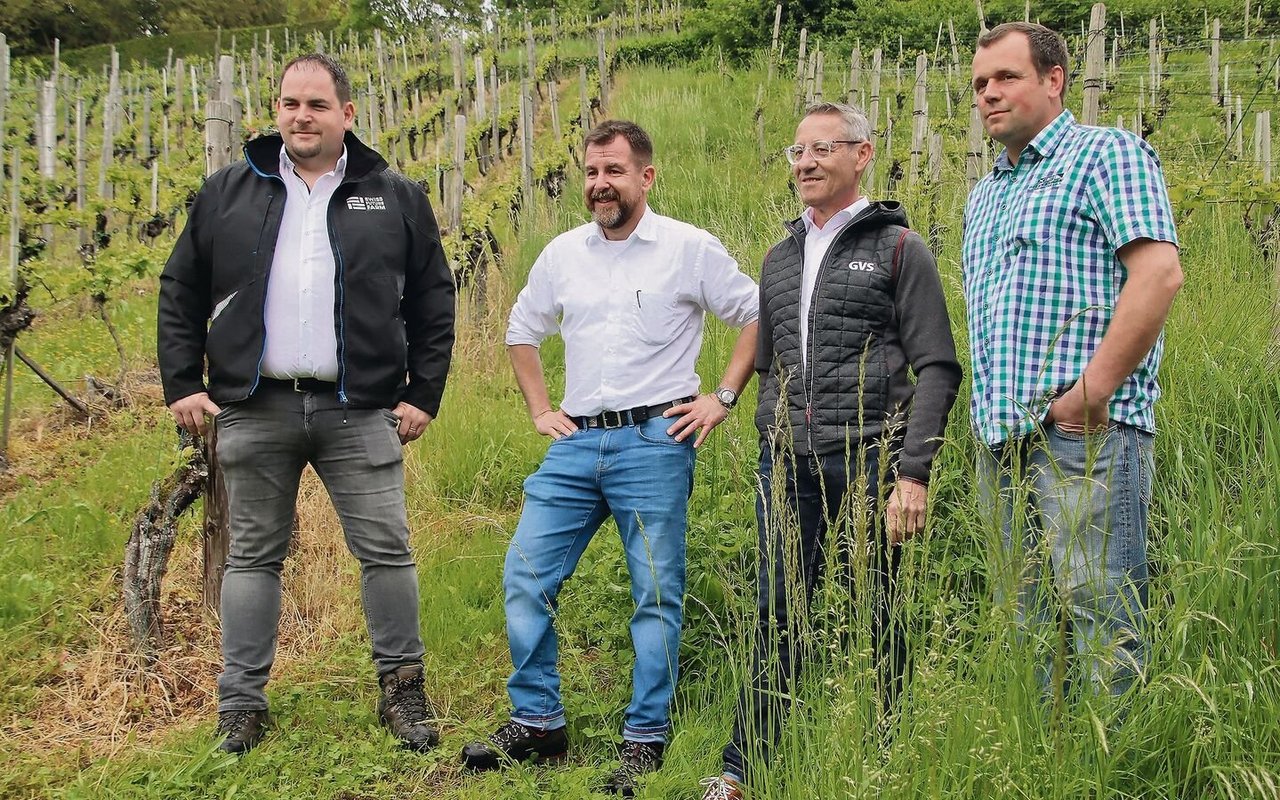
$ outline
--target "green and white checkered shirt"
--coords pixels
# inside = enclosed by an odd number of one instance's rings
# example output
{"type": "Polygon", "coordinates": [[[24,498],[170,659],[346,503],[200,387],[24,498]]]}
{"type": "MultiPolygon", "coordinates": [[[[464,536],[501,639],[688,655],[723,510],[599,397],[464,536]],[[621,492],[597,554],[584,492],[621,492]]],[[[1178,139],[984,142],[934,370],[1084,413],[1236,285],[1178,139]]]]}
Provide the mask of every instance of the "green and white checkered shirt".
{"type": "MultiPolygon", "coordinates": [[[[1142,238],[1177,243],[1175,225],[1158,156],[1146,142],[1124,130],[1079,125],[1070,111],[1064,111],[1029,143],[1014,166],[1002,151],[993,170],[977,184],[968,199],[964,215],[963,268],[973,374],[971,414],[977,437],[991,447],[1032,433],[1047,411],[1048,401],[1074,384],[1095,352],[1109,323],[1128,272],[1115,253],[1124,245],[1142,238]]],[[[1117,390],[1110,403],[1109,418],[1153,433],[1155,429],[1153,405],[1159,395],[1157,373],[1163,349],[1163,333],[1145,359],[1117,390]]]]}

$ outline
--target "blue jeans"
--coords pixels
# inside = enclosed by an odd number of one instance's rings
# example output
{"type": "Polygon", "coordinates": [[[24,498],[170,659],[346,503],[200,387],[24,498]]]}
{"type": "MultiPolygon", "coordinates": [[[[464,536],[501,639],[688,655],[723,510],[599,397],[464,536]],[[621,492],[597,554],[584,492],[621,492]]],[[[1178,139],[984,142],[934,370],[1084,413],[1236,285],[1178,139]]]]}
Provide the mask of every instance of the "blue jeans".
{"type": "Polygon", "coordinates": [[[771,452],[768,446],[761,447],[757,504],[758,542],[758,625],[754,640],[750,681],[739,696],[731,739],[723,752],[723,773],[740,782],[747,778],[751,763],[766,763],[779,737],[796,680],[803,665],[812,598],[829,562],[834,562],[833,578],[846,584],[852,599],[857,583],[865,586],[874,595],[869,598],[871,640],[886,709],[900,692],[907,666],[906,639],[899,620],[891,618],[902,548],[888,546],[878,533],[879,485],[880,481],[878,447],[868,447],[851,455],[807,456],[771,452]],[[862,563],[870,574],[863,582],[851,570],[862,563]],[[856,547],[866,554],[865,560],[851,551],[856,547]]]}
{"type": "Polygon", "coordinates": [[[382,675],[404,665],[421,664],[424,652],[419,630],[417,573],[410,549],[405,507],[402,450],[396,431],[396,420],[387,409],[344,409],[333,396],[263,385],[248,400],[226,405],[216,417],[217,455],[227,489],[230,543],[221,596],[222,649],[225,666],[218,680],[219,711],[267,709],[265,687],[275,654],[281,603],[281,571],[293,532],[296,501],[302,469],[310,462],[326,488],[341,521],[347,546],[360,562],[362,599],[377,672],[382,675]]]}
{"type": "Polygon", "coordinates": [[[1061,619],[1068,623],[1074,670],[1093,691],[1121,694],[1140,676],[1145,663],[1144,629],[1148,576],[1146,541],[1153,468],[1152,435],[1130,426],[1114,423],[1102,433],[1070,434],[1051,424],[1028,439],[1008,443],[998,452],[979,446],[979,492],[983,516],[1001,531],[994,576],[996,602],[1014,602],[1021,632],[1043,649],[1036,671],[1041,688],[1048,695],[1055,687],[1053,667],[1061,619]]]}
{"type": "Polygon", "coordinates": [[[521,518],[507,553],[504,574],[508,636],[514,670],[508,682],[513,720],[534,728],[553,729],[565,725],[565,709],[561,702],[557,636],[553,623],[563,582],[572,574],[591,538],[611,513],[617,523],[628,566],[635,609],[630,626],[635,655],[632,699],[625,716],[624,737],[632,741],[663,742],[670,728],[669,709],[676,683],[685,583],[685,539],[688,499],[692,490],[695,455],[691,438],[681,443],[664,433],[673,420],[656,418],[638,425],[606,430],[589,428],[552,442],[540,468],[524,482],[525,501],[521,518]]]}

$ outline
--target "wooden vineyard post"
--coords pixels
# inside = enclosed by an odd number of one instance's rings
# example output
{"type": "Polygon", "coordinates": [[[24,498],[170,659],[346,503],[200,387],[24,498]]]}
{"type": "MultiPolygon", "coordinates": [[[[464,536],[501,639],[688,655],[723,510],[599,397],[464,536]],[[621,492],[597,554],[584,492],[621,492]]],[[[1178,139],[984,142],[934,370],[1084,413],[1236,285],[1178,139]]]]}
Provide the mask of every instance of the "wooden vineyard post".
{"type": "Polygon", "coordinates": [[[449,221],[450,229],[454,236],[460,239],[462,235],[462,209],[463,201],[466,136],[466,117],[460,113],[454,116],[454,136],[453,167],[451,179],[452,183],[449,212],[449,221]]]}
{"type": "Polygon", "coordinates": [[[521,154],[521,181],[522,197],[521,214],[523,219],[529,219],[533,198],[533,124],[531,104],[529,100],[529,79],[523,79],[520,86],[519,101],[519,119],[521,154]]]}
{"type": "Polygon", "coordinates": [[[1209,89],[1212,102],[1216,105],[1221,105],[1222,101],[1219,83],[1220,61],[1220,38],[1221,26],[1219,18],[1214,18],[1212,25],[1212,33],[1210,41],[1209,68],[1209,89]]]}
{"type": "MultiPolygon", "coordinates": [[[[19,251],[19,216],[21,207],[19,202],[20,170],[19,152],[15,147],[12,156],[10,191],[10,221],[9,240],[10,284],[14,293],[15,303],[18,297],[19,279],[18,267],[19,251]]],[[[8,449],[12,404],[13,378],[13,363],[16,335],[5,349],[5,390],[3,412],[3,420],[0,424],[0,470],[7,469],[8,463],[8,449]]]]}
{"type": "Polygon", "coordinates": [[[605,42],[605,32],[600,28],[597,32],[597,60],[599,73],[600,105],[602,110],[609,108],[609,89],[610,77],[605,42]]]}
{"type": "Polygon", "coordinates": [[[548,101],[553,133],[554,138],[557,144],[562,140],[562,130],[559,112],[557,81],[555,77],[551,77],[548,81],[548,101]]]}
{"type": "Polygon", "coordinates": [[[581,131],[584,136],[591,128],[591,118],[589,98],[588,79],[586,65],[579,63],[580,92],[580,123],[581,131]]]}
{"type": "Polygon", "coordinates": [[[79,246],[84,254],[90,241],[89,226],[85,225],[82,215],[86,207],[86,170],[87,166],[84,141],[86,128],[83,98],[77,95],[75,106],[75,165],[76,187],[76,209],[80,218],[77,224],[79,246]]]}
{"type": "Polygon", "coordinates": [[[768,79],[771,83],[775,75],[776,67],[776,63],[780,55],[779,50],[779,40],[781,20],[783,8],[780,2],[775,8],[770,51],[768,62],[768,79]]]}
{"type": "MultiPolygon", "coordinates": [[[[206,608],[215,613],[219,611],[223,574],[229,551],[229,539],[226,489],[216,457],[216,429],[211,425],[205,440],[205,456],[208,467],[205,494],[202,543],[203,557],[203,600],[206,608]]],[[[231,161],[232,132],[237,126],[237,113],[234,97],[234,62],[232,56],[220,56],[218,66],[217,94],[209,100],[206,109],[206,177],[229,165],[231,161]]]]}
{"type": "MultiPolygon", "coordinates": [[[[52,80],[40,81],[40,91],[39,106],[36,114],[37,122],[36,136],[38,155],[38,173],[47,184],[55,179],[56,121],[56,83],[52,80]]],[[[52,257],[54,228],[51,223],[45,223],[42,227],[42,235],[47,243],[48,253],[52,257]]]]}
{"type": "Polygon", "coordinates": [[[983,175],[983,128],[977,106],[976,93],[970,91],[970,115],[968,131],[968,145],[966,159],[966,176],[970,192],[983,175]]]}
{"type": "Polygon", "coordinates": [[[1103,63],[1105,56],[1105,4],[1096,2],[1091,9],[1090,25],[1086,49],[1086,60],[1084,86],[1084,100],[1082,114],[1082,121],[1084,125],[1094,126],[1098,125],[1103,63]]]}
{"type": "Polygon", "coordinates": [[[917,55],[915,81],[914,85],[912,138],[910,158],[910,173],[908,177],[909,184],[913,184],[917,181],[926,138],[928,125],[926,105],[927,101],[927,87],[928,57],[926,53],[922,52],[917,55]]]}
{"type": "MultiPolygon", "coordinates": [[[[4,164],[6,151],[6,130],[5,122],[6,110],[8,102],[10,75],[10,50],[5,35],[0,32],[0,166],[4,164]]],[[[0,188],[3,188],[4,170],[0,168],[0,188]]]]}
{"type": "Polygon", "coordinates": [[[851,54],[850,63],[850,74],[849,87],[846,100],[847,104],[863,109],[861,86],[862,78],[862,56],[860,46],[855,46],[851,54]]]}
{"type": "Polygon", "coordinates": [[[807,44],[808,33],[806,28],[801,28],[795,76],[796,87],[794,103],[796,110],[800,110],[804,97],[804,87],[806,74],[807,44]]]}

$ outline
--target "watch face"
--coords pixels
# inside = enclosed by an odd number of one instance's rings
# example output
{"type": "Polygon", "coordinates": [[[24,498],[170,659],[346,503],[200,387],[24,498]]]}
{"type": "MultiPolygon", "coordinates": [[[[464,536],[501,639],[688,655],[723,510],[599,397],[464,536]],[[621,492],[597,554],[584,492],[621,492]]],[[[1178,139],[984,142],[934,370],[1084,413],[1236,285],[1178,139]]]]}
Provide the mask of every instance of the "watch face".
{"type": "Polygon", "coordinates": [[[722,388],[717,390],[715,394],[722,404],[731,407],[736,403],[737,395],[731,390],[727,388],[722,388]]]}

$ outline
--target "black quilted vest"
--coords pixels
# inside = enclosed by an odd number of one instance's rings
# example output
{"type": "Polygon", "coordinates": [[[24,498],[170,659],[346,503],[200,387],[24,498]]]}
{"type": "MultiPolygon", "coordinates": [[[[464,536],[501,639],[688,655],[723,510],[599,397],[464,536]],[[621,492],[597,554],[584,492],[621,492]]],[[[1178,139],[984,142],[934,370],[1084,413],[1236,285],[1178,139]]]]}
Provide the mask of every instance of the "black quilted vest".
{"type": "MultiPolygon", "coordinates": [[[[889,404],[889,373],[880,336],[888,325],[897,325],[894,309],[897,264],[895,258],[907,228],[907,219],[898,202],[874,202],[837,234],[819,270],[810,309],[807,370],[802,366],[798,317],[806,228],[800,218],[785,224],[790,235],[770,249],[763,262],[760,283],[762,334],[771,327],[772,352],[765,364],[756,361],[762,376],[756,419],[762,446],[783,445],[789,436],[796,455],[824,455],[857,447],[860,441],[877,437],[885,426],[889,404]]],[[[768,343],[762,343],[766,355],[768,343]]]]}

